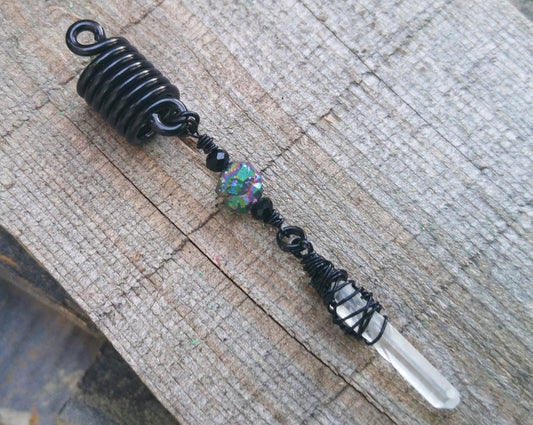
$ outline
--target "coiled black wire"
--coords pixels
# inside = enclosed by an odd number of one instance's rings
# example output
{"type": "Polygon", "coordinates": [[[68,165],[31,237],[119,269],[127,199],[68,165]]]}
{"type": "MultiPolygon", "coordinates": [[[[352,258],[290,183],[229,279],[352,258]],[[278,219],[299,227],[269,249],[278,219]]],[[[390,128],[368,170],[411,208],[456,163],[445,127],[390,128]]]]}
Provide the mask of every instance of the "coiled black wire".
{"type": "Polygon", "coordinates": [[[280,228],[284,222],[284,218],[281,215],[277,210],[273,210],[269,216],[265,218],[264,222],[275,227],[280,228]]]}
{"type": "Polygon", "coordinates": [[[205,134],[203,135],[199,135],[198,138],[197,144],[197,148],[201,150],[206,154],[208,154],[212,151],[217,149],[218,147],[214,141],[213,137],[212,137],[205,134]]]}
{"type": "Polygon", "coordinates": [[[68,30],[66,36],[67,47],[74,53],[83,56],[97,56],[85,69],[78,80],[77,92],[113,127],[132,144],[140,144],[157,134],[183,136],[196,134],[200,119],[198,114],[187,110],[186,106],[179,100],[179,90],[124,38],[120,37],[107,38],[103,29],[97,22],[86,20],[75,22],[68,30]],[[95,40],[94,44],[82,44],[77,40],[81,32],[91,32],[95,40]]]}

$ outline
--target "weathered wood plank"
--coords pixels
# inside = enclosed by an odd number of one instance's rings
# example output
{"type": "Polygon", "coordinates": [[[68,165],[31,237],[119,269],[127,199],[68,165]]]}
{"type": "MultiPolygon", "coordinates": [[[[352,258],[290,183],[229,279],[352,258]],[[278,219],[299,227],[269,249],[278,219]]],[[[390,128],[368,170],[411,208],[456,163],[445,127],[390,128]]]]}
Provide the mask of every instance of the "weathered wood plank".
{"type": "Polygon", "coordinates": [[[1,213],[2,224],[23,241],[80,304],[167,407],[185,423],[458,423],[518,423],[528,421],[531,407],[531,304],[532,236],[531,121],[532,25],[508,4],[493,2],[405,2],[355,3],[342,8],[317,2],[185,3],[132,2],[125,6],[51,2],[2,5],[2,32],[1,213]],[[125,35],[180,87],[185,103],[203,117],[203,124],[236,159],[247,158],[263,170],[268,192],[290,222],[304,225],[318,249],[377,293],[394,323],[459,387],[464,401],[455,412],[433,411],[370,350],[349,340],[333,327],[296,263],[277,250],[270,230],[220,209],[212,189],[215,178],[203,168],[200,157],[190,145],[160,140],[140,149],[128,146],[75,96],[75,77],[83,65],[63,47],[64,31],[77,16],[99,20],[111,35],[125,35]]]}

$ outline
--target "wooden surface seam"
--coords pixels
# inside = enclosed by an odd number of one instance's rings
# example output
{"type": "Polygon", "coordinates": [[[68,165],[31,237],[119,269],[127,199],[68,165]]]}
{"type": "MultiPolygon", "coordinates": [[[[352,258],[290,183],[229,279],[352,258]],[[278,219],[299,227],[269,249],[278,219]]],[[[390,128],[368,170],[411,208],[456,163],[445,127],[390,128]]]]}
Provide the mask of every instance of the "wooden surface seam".
{"type": "Polygon", "coordinates": [[[507,1],[397,1],[328,3],[312,0],[269,2],[176,2],[147,0],[66,2],[51,0],[44,2],[4,2],[0,7],[0,222],[58,280],[180,423],[357,424],[527,424],[531,415],[533,229],[533,149],[532,24],[507,1]],[[159,138],[141,147],[130,146],[76,95],[76,80],[88,61],[71,54],[64,45],[65,29],[78,18],[97,19],[111,36],[125,36],[179,88],[184,104],[201,115],[201,130],[211,135],[236,160],[248,160],[262,172],[266,191],[289,224],[302,225],[317,251],[377,295],[394,325],[461,391],[462,404],[454,411],[433,410],[371,349],[353,341],[335,327],[297,261],[277,248],[274,229],[226,211],[214,192],[217,176],[202,166],[203,158],[191,142],[159,138]]]}

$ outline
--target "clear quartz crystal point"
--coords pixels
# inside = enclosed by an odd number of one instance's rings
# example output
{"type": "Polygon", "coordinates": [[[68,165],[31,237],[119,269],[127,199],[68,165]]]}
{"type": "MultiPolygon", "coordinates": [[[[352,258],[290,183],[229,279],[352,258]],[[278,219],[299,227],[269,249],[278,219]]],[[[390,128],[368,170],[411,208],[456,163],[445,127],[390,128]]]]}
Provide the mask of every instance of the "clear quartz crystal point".
{"type": "MultiPolygon", "coordinates": [[[[389,362],[411,386],[415,389],[433,406],[440,409],[453,409],[459,404],[460,395],[447,379],[438,372],[394,327],[388,323],[382,336],[373,346],[383,358],[389,362]]],[[[366,301],[358,294],[349,300],[336,307],[336,311],[340,319],[365,306],[366,301]]],[[[368,326],[363,333],[363,338],[368,341],[375,339],[381,330],[384,319],[382,315],[375,312],[368,326]]],[[[339,303],[355,291],[351,285],[347,285],[335,293],[335,300],[339,303]]],[[[358,315],[345,321],[348,326],[353,326],[362,315],[358,315]]]]}

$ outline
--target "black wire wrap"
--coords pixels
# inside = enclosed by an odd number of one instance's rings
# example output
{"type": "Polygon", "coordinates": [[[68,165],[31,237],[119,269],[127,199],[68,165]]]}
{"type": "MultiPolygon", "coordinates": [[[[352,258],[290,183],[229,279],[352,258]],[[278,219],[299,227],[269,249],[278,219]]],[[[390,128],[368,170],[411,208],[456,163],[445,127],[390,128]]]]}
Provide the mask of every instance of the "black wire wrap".
{"type": "Polygon", "coordinates": [[[212,137],[205,134],[203,135],[196,135],[194,136],[198,138],[197,144],[197,148],[201,150],[206,154],[208,154],[212,151],[218,148],[218,147],[214,142],[214,141],[212,137]]]}
{"type": "MultiPolygon", "coordinates": [[[[66,44],[73,53],[83,56],[96,56],[80,75],[76,90],[103,118],[132,144],[139,145],[157,134],[172,136],[191,136],[197,138],[197,148],[207,154],[219,148],[211,136],[198,134],[199,115],[189,111],[179,99],[179,89],[173,85],[123,37],[107,38],[102,27],[94,21],[83,20],[75,23],[67,30],[66,44]],[[93,33],[95,42],[91,44],[81,44],[76,37],[83,32],[93,33]]],[[[373,295],[350,280],[345,270],[335,268],[332,263],[316,253],[302,228],[294,226],[283,226],[284,219],[269,200],[253,215],[265,223],[278,228],[277,243],[283,251],[289,252],[299,259],[312,284],[327,305],[334,322],[346,332],[361,340],[374,314],[382,309],[380,304],[374,300],[373,295]],[[357,296],[362,299],[355,304],[362,306],[356,309],[350,301],[357,296]],[[341,316],[337,310],[343,307],[349,314],[341,316]],[[341,290],[344,295],[349,284],[349,293],[340,299],[341,290]]],[[[374,344],[382,336],[387,324],[387,315],[376,337],[370,341],[364,340],[368,344],[374,344]]]]}
{"type": "Polygon", "coordinates": [[[387,324],[387,316],[383,316],[384,320],[379,332],[373,339],[369,341],[363,338],[363,334],[368,326],[374,313],[381,311],[381,305],[373,299],[373,294],[356,285],[354,281],[349,279],[345,270],[335,268],[331,262],[315,252],[312,244],[308,240],[303,229],[295,226],[287,226],[280,229],[277,234],[277,243],[283,251],[289,252],[299,259],[305,272],[310,276],[312,285],[326,304],[335,324],[339,325],[345,332],[352,335],[358,339],[363,339],[367,345],[375,344],[382,335],[387,324]],[[360,296],[362,306],[354,310],[350,302],[355,296],[360,296]],[[348,295],[340,299],[341,290],[346,290],[347,285],[352,285],[348,295]],[[344,307],[350,314],[340,316],[338,309],[344,307]]]}
{"type": "Polygon", "coordinates": [[[274,209],[270,215],[264,219],[265,223],[273,226],[279,228],[283,225],[284,221],[284,219],[278,211],[274,209]]]}
{"type": "Polygon", "coordinates": [[[119,37],[107,38],[103,29],[96,21],[82,20],[73,24],[66,33],[66,44],[73,53],[83,56],[96,56],[81,74],[77,86],[78,93],[113,127],[132,144],[138,145],[153,137],[156,133],[164,135],[185,136],[196,134],[200,119],[198,114],[187,110],[186,106],[179,100],[180,94],[178,88],[173,85],[141,54],[125,38],[119,37]],[[95,42],[91,44],[82,44],[77,40],[79,33],[88,32],[93,34],[95,42]]]}

